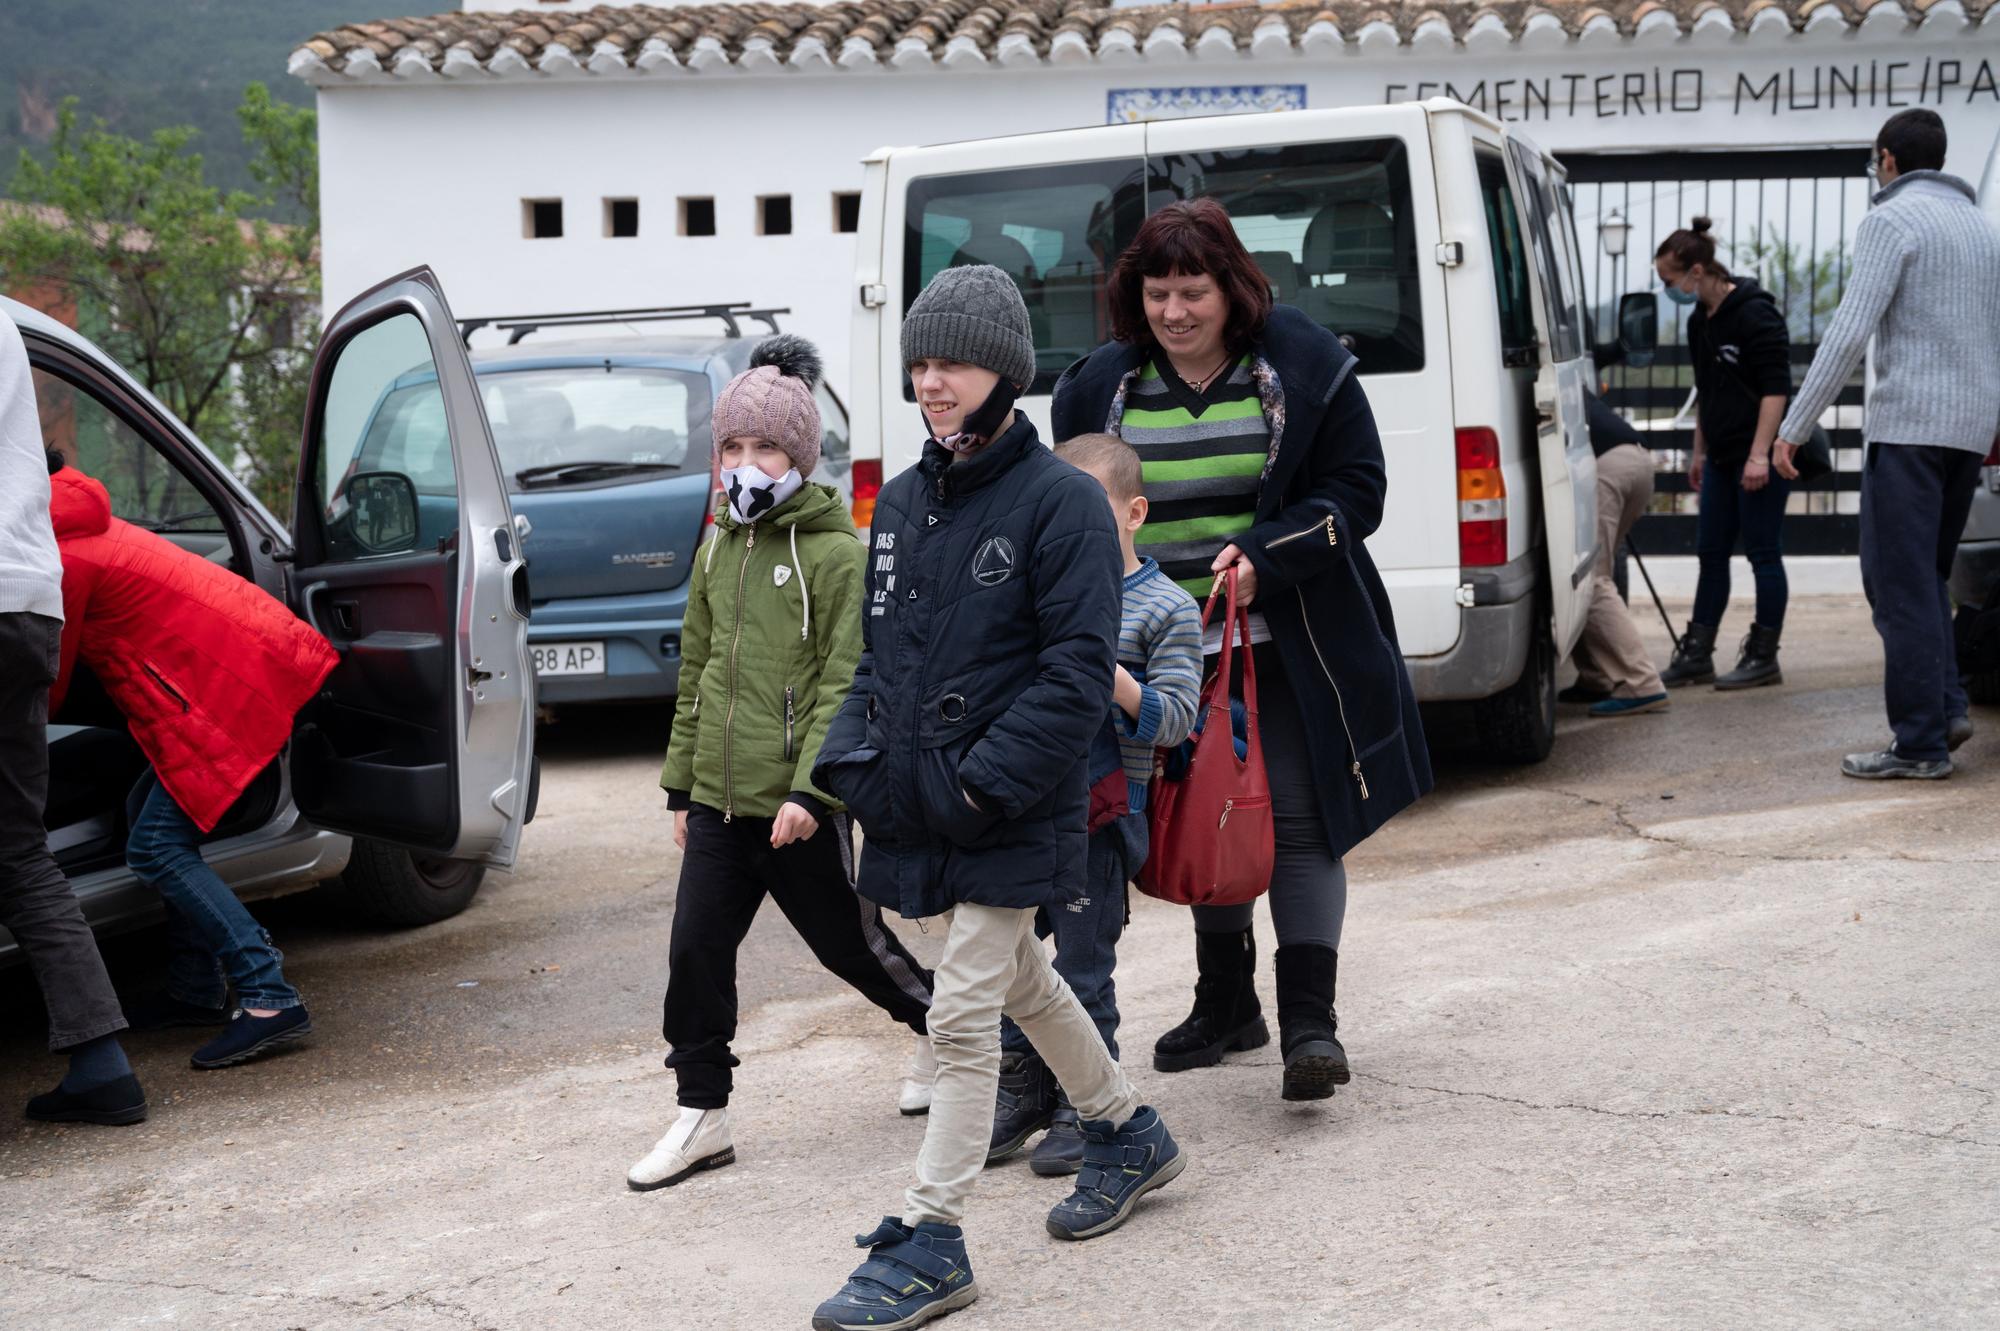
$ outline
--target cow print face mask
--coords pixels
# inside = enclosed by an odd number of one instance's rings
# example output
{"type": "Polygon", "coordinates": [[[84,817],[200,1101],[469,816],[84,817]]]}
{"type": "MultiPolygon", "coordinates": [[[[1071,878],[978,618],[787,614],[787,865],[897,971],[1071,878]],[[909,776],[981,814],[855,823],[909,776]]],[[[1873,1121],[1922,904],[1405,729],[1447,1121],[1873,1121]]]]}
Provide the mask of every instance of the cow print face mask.
{"type": "Polygon", "coordinates": [[[779,477],[772,478],[753,463],[725,470],[721,478],[732,510],[739,523],[751,524],[787,500],[801,488],[804,480],[795,466],[779,477]]]}

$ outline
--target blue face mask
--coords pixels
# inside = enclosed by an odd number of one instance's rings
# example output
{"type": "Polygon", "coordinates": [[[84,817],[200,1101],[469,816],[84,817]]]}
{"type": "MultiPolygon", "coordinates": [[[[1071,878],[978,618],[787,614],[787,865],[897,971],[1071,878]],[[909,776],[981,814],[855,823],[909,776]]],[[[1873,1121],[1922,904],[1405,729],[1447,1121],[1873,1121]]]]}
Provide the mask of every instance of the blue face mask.
{"type": "Polygon", "coordinates": [[[1678,306],[1691,306],[1696,304],[1698,300],[1697,295],[1673,285],[1666,285],[1664,289],[1667,299],[1678,306]]]}

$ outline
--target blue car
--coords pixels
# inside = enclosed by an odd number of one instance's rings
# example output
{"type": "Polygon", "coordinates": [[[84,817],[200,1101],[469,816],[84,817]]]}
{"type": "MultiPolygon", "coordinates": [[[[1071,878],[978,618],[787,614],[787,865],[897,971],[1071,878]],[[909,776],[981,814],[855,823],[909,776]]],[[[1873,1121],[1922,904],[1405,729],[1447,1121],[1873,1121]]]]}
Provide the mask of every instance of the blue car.
{"type": "MultiPolygon", "coordinates": [[[[528,634],[541,706],[671,698],[677,690],[682,625],[694,555],[712,523],[716,473],[710,414],[713,400],[770,332],[743,334],[736,316],[748,314],[771,325],[770,313],[726,307],[703,312],[723,325],[714,334],[596,335],[543,343],[525,335],[566,323],[539,319],[498,323],[516,338],[506,347],[472,350],[471,361],[503,468],[528,570],[532,611],[528,634]]],[[[408,474],[418,487],[420,543],[431,540],[429,508],[445,512],[454,493],[447,439],[425,371],[395,382],[377,405],[358,467],[408,474]]],[[[813,477],[853,499],[848,420],[841,401],[822,383],[816,394],[824,425],[822,460],[813,477]]],[[[663,312],[649,317],[687,319],[685,312],[663,312]]],[[[624,311],[623,323],[649,318],[624,311]]],[[[573,328],[584,316],[559,316],[573,328]]]]}

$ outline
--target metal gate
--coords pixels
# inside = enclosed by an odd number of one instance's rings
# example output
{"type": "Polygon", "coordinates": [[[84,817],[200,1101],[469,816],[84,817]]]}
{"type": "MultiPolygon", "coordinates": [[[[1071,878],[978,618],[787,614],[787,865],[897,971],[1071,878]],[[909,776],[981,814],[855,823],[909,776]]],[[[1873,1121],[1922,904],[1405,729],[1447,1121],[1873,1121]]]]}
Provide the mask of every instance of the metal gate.
{"type": "MultiPolygon", "coordinates": [[[[1719,260],[1733,272],[1751,276],[1773,293],[1791,328],[1794,387],[1801,381],[1844,289],[1850,268],[1854,231],[1867,207],[1866,148],[1828,150],[1565,155],[1581,243],[1586,247],[1586,290],[1597,329],[1614,329],[1617,298],[1626,291],[1659,290],[1651,259],[1661,240],[1699,214],[1713,218],[1719,260]],[[1619,257],[1603,241],[1617,234],[1615,214],[1629,225],[1619,257]]],[[[1693,553],[1698,496],[1688,486],[1686,471],[1693,435],[1692,372],[1688,355],[1685,310],[1663,300],[1659,355],[1650,368],[1609,367],[1602,376],[1606,399],[1648,434],[1658,469],[1653,507],[1632,534],[1643,553],[1693,553]]],[[[1784,539],[1788,553],[1857,554],[1863,388],[1858,370],[1826,420],[1834,447],[1835,471],[1790,495],[1784,539]]]]}

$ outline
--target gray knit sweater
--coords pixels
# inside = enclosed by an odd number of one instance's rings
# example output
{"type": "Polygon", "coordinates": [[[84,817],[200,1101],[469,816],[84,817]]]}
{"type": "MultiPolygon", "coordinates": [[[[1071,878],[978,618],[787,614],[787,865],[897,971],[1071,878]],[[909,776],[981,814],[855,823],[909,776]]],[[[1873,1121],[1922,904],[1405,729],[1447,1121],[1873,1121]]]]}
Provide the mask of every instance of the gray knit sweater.
{"type": "Polygon", "coordinates": [[[1865,439],[1871,442],[1944,446],[1986,453],[2000,434],[2000,232],[1982,215],[1971,187],[1957,177],[1928,169],[1907,172],[1874,196],[1874,206],[1857,228],[1852,272],[1840,304],[1779,432],[1782,439],[1801,444],[1848,379],[1873,338],[1874,383],[1866,406],[1865,439]]]}

